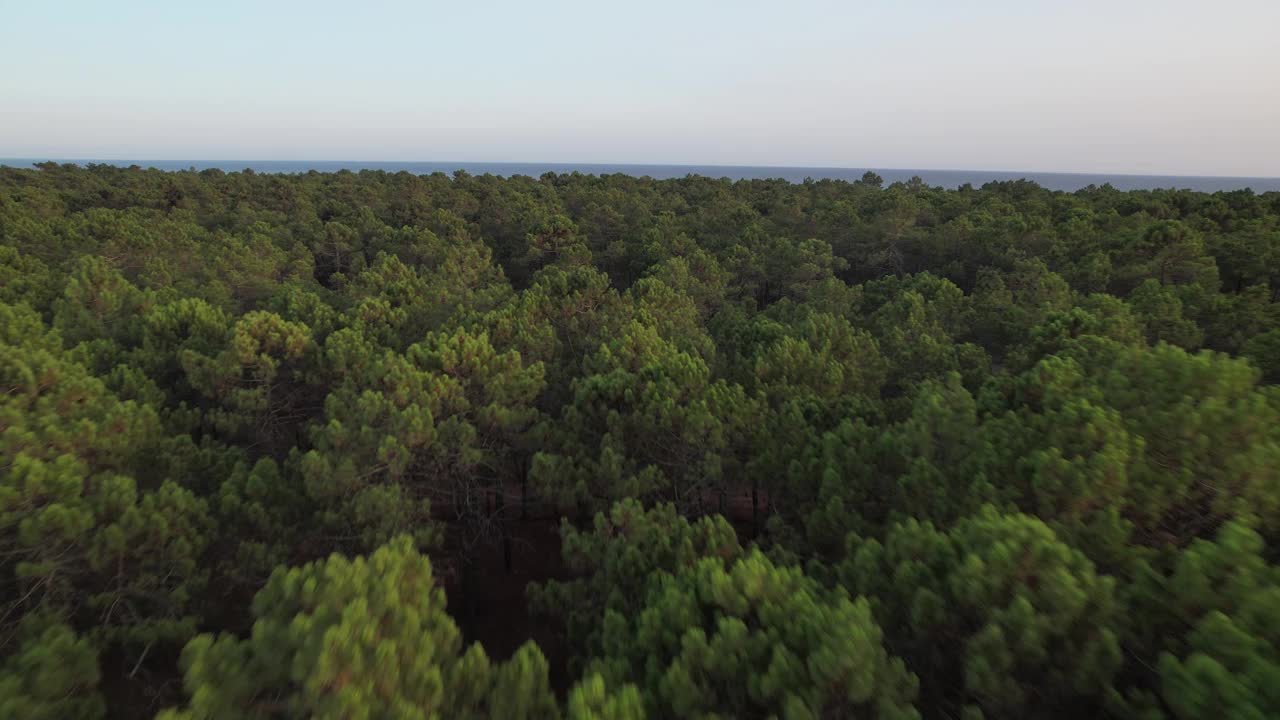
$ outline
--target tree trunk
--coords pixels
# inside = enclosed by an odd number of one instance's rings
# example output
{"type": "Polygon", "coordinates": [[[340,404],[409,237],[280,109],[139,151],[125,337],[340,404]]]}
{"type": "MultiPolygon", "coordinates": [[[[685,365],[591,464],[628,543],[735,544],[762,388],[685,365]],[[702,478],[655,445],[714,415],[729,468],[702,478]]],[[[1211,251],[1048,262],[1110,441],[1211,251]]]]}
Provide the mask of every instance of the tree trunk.
{"type": "Polygon", "coordinates": [[[463,616],[466,628],[473,632],[475,628],[476,613],[474,571],[471,563],[464,559],[460,563],[461,582],[463,601],[463,616]]]}
{"type": "Polygon", "coordinates": [[[522,455],[520,462],[521,501],[521,519],[527,518],[528,504],[527,484],[528,484],[529,465],[528,458],[522,455]]]}
{"type": "Polygon", "coordinates": [[[505,513],[506,501],[505,487],[500,487],[496,495],[495,512],[499,528],[503,552],[504,571],[509,575],[512,570],[512,553],[510,531],[505,513]]]}

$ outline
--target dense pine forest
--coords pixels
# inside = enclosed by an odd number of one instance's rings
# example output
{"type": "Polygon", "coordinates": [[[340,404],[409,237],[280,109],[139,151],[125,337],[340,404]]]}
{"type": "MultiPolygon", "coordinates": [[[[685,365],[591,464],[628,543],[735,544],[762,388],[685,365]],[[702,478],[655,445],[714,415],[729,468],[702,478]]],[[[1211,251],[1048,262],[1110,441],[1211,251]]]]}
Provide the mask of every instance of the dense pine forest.
{"type": "Polygon", "coordinates": [[[946,190],[919,183],[742,181],[549,174],[539,178],[373,172],[274,175],[45,164],[0,173],[0,718],[787,718],[1263,718],[1280,716],[1280,391],[1280,194],[1119,191],[1103,186],[1061,194],[1025,181],[946,190]]]}

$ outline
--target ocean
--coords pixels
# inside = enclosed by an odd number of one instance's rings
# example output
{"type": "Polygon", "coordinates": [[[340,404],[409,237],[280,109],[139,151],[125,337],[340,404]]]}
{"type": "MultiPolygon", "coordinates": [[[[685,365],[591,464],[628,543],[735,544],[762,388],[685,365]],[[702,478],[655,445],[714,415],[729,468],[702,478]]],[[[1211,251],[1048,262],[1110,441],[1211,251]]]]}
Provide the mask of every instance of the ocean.
{"type": "MultiPolygon", "coordinates": [[[[779,178],[794,182],[815,179],[858,180],[868,168],[762,166],[553,163],[332,161],[208,160],[129,160],[57,159],[54,161],[80,164],[99,163],[127,167],[133,165],[168,170],[206,169],[215,168],[230,172],[250,169],[259,173],[292,173],[373,170],[422,174],[441,172],[450,174],[460,169],[472,174],[521,175],[536,177],[546,173],[622,174],[663,179],[699,175],[737,180],[779,178]]],[[[906,181],[917,175],[928,185],[955,188],[967,183],[977,187],[991,181],[1030,180],[1050,190],[1073,191],[1093,185],[1109,184],[1119,190],[1182,189],[1210,192],[1250,189],[1257,193],[1280,192],[1280,177],[1166,176],[1133,174],[911,169],[874,169],[888,184],[906,181]]],[[[25,158],[0,158],[0,166],[29,167],[40,160],[25,158]]]]}

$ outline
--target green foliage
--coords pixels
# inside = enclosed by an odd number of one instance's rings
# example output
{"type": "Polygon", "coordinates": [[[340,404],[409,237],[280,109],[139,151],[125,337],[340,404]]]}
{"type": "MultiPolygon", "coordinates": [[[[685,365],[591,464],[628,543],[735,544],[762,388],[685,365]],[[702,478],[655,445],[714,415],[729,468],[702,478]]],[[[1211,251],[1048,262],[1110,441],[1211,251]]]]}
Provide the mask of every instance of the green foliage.
{"type": "Polygon", "coordinates": [[[1273,383],[1280,378],[1280,329],[1267,331],[1252,338],[1244,345],[1242,354],[1262,370],[1265,380],[1269,383],[1273,383]]]}
{"type": "Polygon", "coordinates": [[[604,679],[599,674],[593,674],[577,685],[570,694],[566,710],[566,720],[643,720],[646,716],[642,697],[634,685],[628,685],[616,693],[607,691],[604,679]]]}
{"type": "Polygon", "coordinates": [[[132,401],[121,402],[81,365],[60,358],[48,349],[0,344],[0,384],[8,389],[0,405],[0,541],[5,551],[0,563],[4,576],[6,615],[12,619],[15,609],[50,609],[81,621],[97,615],[97,629],[109,636],[143,642],[166,638],[183,639],[194,630],[193,602],[200,597],[207,571],[199,564],[213,528],[206,501],[172,481],[152,477],[148,454],[164,448],[155,411],[132,401]]]}
{"type": "Polygon", "coordinates": [[[1080,708],[1105,700],[1122,655],[1112,625],[1115,608],[1113,579],[1098,575],[1085,555],[1063,543],[1043,522],[1025,515],[1003,515],[989,507],[944,532],[927,523],[909,521],[891,528],[883,542],[850,536],[850,554],[838,570],[843,586],[876,599],[876,613],[885,630],[887,648],[902,655],[921,678],[925,705],[954,714],[979,710],[986,717],[1074,717],[1080,708]]]}
{"type": "Polygon", "coordinates": [[[56,295],[58,285],[47,265],[38,258],[24,253],[17,248],[7,245],[0,245],[0,303],[16,304],[21,302],[37,308],[48,308],[56,295]]]}
{"type": "Polygon", "coordinates": [[[1193,320],[1184,317],[1184,306],[1174,289],[1162,285],[1154,279],[1147,279],[1130,295],[1128,301],[1145,326],[1147,339],[1152,343],[1167,342],[1191,350],[1198,348],[1202,341],[1203,333],[1193,320]]]}
{"type": "Polygon", "coordinates": [[[1264,543],[1261,537],[1244,523],[1233,520],[1222,527],[1213,541],[1197,540],[1180,553],[1167,575],[1148,568],[1133,587],[1131,605],[1143,620],[1136,624],[1133,642],[1159,657],[1160,693],[1176,718],[1190,718],[1216,714],[1228,717],[1268,717],[1280,712],[1276,681],[1280,678],[1280,636],[1277,631],[1280,609],[1280,569],[1263,559],[1264,543]]]}
{"type": "Polygon", "coordinates": [[[357,533],[362,548],[374,547],[397,533],[416,532],[425,545],[430,534],[425,524],[431,496],[449,501],[462,516],[483,501],[483,493],[506,477],[512,457],[539,416],[532,404],[544,385],[542,364],[525,365],[518,351],[497,352],[484,332],[435,333],[402,353],[376,349],[376,344],[352,328],[332,333],[326,345],[327,360],[339,379],[325,403],[327,422],[312,429],[315,448],[299,458],[298,464],[308,496],[318,505],[323,523],[345,535],[357,533]]]}
{"type": "Polygon", "coordinates": [[[348,560],[338,555],[298,568],[278,569],[252,603],[256,619],[250,637],[201,635],[190,641],[182,656],[186,688],[191,697],[189,709],[161,713],[162,718],[371,717],[449,717],[540,718],[557,716],[556,704],[547,684],[547,664],[535,646],[525,646],[508,662],[495,666],[478,645],[464,650],[461,635],[445,611],[443,592],[434,585],[430,561],[416,552],[412,540],[402,536],[368,556],[348,560]]]}
{"type": "Polygon", "coordinates": [[[576,575],[575,579],[530,586],[530,601],[535,608],[564,621],[570,641],[584,658],[600,650],[601,619],[606,611],[631,616],[639,612],[647,581],[654,572],[677,573],[690,568],[705,556],[731,560],[741,557],[742,549],[733,528],[719,515],[691,522],[678,514],[673,505],[665,504],[646,510],[636,500],[625,500],[613,505],[608,514],[597,512],[591,532],[579,532],[565,519],[561,525],[562,552],[567,569],[576,575]]]}
{"type": "Polygon", "coordinates": [[[68,343],[109,341],[128,342],[134,339],[138,330],[139,316],[149,305],[146,295],[133,285],[104,259],[95,257],[85,257],[80,259],[67,281],[63,297],[54,303],[55,326],[68,343]]]}
{"type": "Polygon", "coordinates": [[[96,691],[100,676],[96,652],[89,641],[79,637],[65,625],[53,624],[34,614],[26,617],[13,637],[3,646],[5,659],[0,665],[0,715],[11,718],[29,718],[33,720],[93,720],[104,715],[104,702],[96,691]]]}
{"type": "Polygon", "coordinates": [[[651,576],[643,608],[630,617],[610,608],[604,618],[603,654],[592,665],[614,682],[639,681],[652,714],[664,717],[765,716],[793,718],[846,717],[861,713],[883,718],[915,718],[916,681],[899,660],[891,658],[881,646],[881,632],[865,599],[851,601],[842,591],[828,593],[796,568],[777,567],[756,550],[732,564],[711,556],[676,574],[651,576]]]}
{"type": "Polygon", "coordinates": [[[656,329],[633,321],[620,335],[584,358],[584,376],[573,382],[573,403],[566,406],[557,428],[561,446],[558,452],[535,456],[532,479],[565,508],[590,508],[626,497],[659,498],[685,508],[701,508],[724,486],[724,453],[743,431],[738,423],[749,414],[749,401],[741,387],[711,380],[710,369],[701,358],[687,354],[661,338],[656,329]]]}
{"type": "Polygon", "coordinates": [[[182,352],[181,361],[193,388],[217,404],[207,415],[212,427],[230,439],[246,434],[258,438],[278,436],[296,411],[296,393],[315,351],[309,330],[303,325],[286,321],[273,313],[254,310],[241,317],[231,329],[226,346],[215,356],[209,357],[190,347],[182,352]]]}
{"type": "Polygon", "coordinates": [[[565,175],[183,172],[51,164],[0,170],[0,709],[2,717],[143,717],[175,702],[182,645],[191,703],[174,716],[556,716],[546,678],[555,677],[569,717],[990,717],[1280,715],[1276,570],[1280,504],[1280,196],[1248,192],[1122,191],[1106,186],[1061,194],[1022,180],[949,190],[868,175],[858,182],[565,175]],[[462,610],[460,625],[509,657],[501,664],[464,645],[421,554],[427,551],[462,610]],[[528,584],[527,603],[551,622],[528,627],[518,599],[528,584]],[[562,558],[542,544],[560,523],[562,558]],[[516,648],[530,631],[547,649],[516,648]]]}
{"type": "Polygon", "coordinates": [[[874,295],[872,301],[883,300],[883,304],[871,314],[867,320],[890,364],[891,375],[902,388],[911,387],[923,380],[950,372],[959,372],[973,379],[985,370],[989,360],[983,349],[971,343],[957,343],[956,338],[969,331],[968,300],[954,284],[925,275],[918,277],[909,284],[895,278],[869,284],[868,292],[874,295]]]}

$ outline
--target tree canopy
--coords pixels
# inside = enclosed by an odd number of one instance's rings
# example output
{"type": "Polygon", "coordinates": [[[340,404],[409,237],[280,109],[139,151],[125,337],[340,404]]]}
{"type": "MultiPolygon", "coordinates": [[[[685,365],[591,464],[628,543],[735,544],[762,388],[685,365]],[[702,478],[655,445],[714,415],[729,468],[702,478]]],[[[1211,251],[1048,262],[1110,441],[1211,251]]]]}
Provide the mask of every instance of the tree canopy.
{"type": "Polygon", "coordinates": [[[464,174],[182,172],[44,163],[33,169],[0,167],[0,716],[30,718],[879,718],[1274,717],[1280,714],[1280,193],[1164,190],[1051,192],[1024,180],[948,190],[919,182],[678,179],[551,173],[538,178],[464,174]]]}

